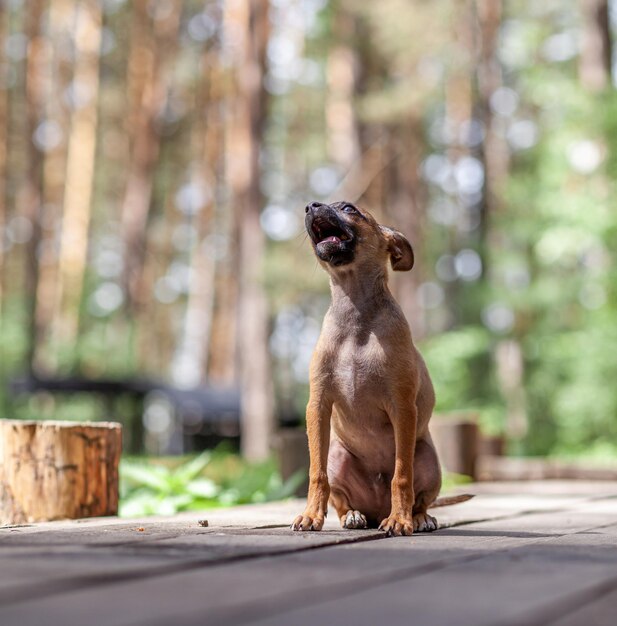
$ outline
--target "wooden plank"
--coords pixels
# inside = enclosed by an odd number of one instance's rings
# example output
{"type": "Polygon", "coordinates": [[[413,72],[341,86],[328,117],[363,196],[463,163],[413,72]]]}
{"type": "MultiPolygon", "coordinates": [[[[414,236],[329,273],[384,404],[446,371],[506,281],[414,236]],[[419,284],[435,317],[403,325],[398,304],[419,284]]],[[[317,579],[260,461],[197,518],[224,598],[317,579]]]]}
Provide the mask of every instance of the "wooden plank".
{"type": "Polygon", "coordinates": [[[570,480],[574,479],[599,480],[617,480],[617,464],[613,463],[595,466],[590,466],[588,462],[581,463],[560,461],[556,459],[479,455],[477,466],[477,477],[481,480],[499,481],[516,479],[521,480],[538,481],[558,479],[570,480]]]}
{"type": "MultiPolygon", "coordinates": [[[[115,579],[149,578],[204,566],[212,563],[279,554],[374,538],[382,538],[383,534],[372,531],[342,531],[336,520],[330,519],[327,524],[328,532],[300,534],[288,532],[286,523],[302,505],[302,500],[293,502],[240,507],[207,512],[212,524],[206,530],[195,521],[206,514],[186,514],[168,518],[128,521],[106,518],[51,523],[0,530],[0,559],[8,566],[0,570],[0,601],[56,593],[64,589],[96,585],[115,579]],[[250,521],[257,525],[246,529],[250,521]]],[[[516,493],[520,485],[481,485],[478,490],[484,492],[473,501],[459,506],[440,509],[438,513],[444,524],[464,524],[476,520],[507,517],[528,510],[553,509],[584,500],[597,491],[598,486],[578,485],[576,497],[562,495],[563,486],[553,484],[549,486],[531,485],[532,495],[516,493]]],[[[610,486],[604,485],[600,491],[611,491],[610,486]]]]}
{"type": "MultiPolygon", "coordinates": [[[[153,517],[130,520],[114,518],[99,518],[26,525],[15,527],[0,527],[0,549],[6,545],[25,545],[25,536],[29,545],[54,545],[130,543],[134,541],[140,545],[152,539],[158,540],[165,533],[186,535],[191,531],[198,533],[205,530],[197,525],[197,519],[205,518],[209,520],[209,529],[222,528],[266,529],[275,527],[287,528],[297,513],[303,509],[305,502],[299,499],[281,503],[271,503],[263,505],[251,505],[182,514],[171,517],[153,517]],[[141,534],[136,530],[141,527],[145,528],[147,533],[141,534]]],[[[455,506],[436,509],[435,513],[443,527],[512,515],[525,511],[539,511],[557,509],[590,499],[617,495],[617,482],[600,483],[548,481],[540,483],[478,483],[459,490],[478,494],[473,500],[455,506]]],[[[340,531],[340,526],[332,511],[324,526],[326,530],[340,531]]]]}
{"type": "MultiPolygon", "coordinates": [[[[592,593],[576,597],[577,605],[573,607],[567,614],[562,615],[551,621],[543,622],[546,624],[550,623],[553,626],[580,626],[584,624],[591,626],[614,626],[616,621],[617,611],[617,591],[614,579],[609,579],[603,587],[599,586],[594,589],[592,593]]],[[[529,626],[536,626],[532,624],[529,626]]]]}
{"type": "Polygon", "coordinates": [[[48,553],[42,558],[39,554],[19,553],[8,556],[3,554],[0,558],[2,565],[0,569],[0,605],[28,597],[28,589],[31,588],[32,597],[36,597],[38,589],[42,586],[47,592],[54,589],[63,590],[73,586],[83,585],[95,575],[101,582],[115,579],[120,580],[143,572],[166,571],[166,567],[179,561],[186,562],[186,557],[176,560],[167,557],[124,555],[118,553],[94,555],[83,550],[58,554],[48,553]]]}
{"type": "MultiPolygon", "coordinates": [[[[374,624],[385,618],[395,623],[406,623],[413,619],[426,626],[455,623],[459,626],[480,626],[487,624],[506,626],[545,624],[570,612],[581,599],[592,598],[600,591],[617,586],[615,564],[617,560],[617,512],[613,507],[610,515],[599,515],[593,509],[569,516],[564,520],[570,527],[568,533],[551,536],[548,527],[539,532],[532,516],[523,519],[523,528],[534,528],[534,533],[517,528],[509,529],[503,520],[445,532],[468,535],[472,552],[466,560],[454,558],[442,567],[421,565],[411,574],[393,581],[390,577],[370,589],[308,607],[265,617],[252,623],[259,625],[293,624],[299,626],[317,623],[326,618],[330,624],[345,624],[351,612],[354,616],[354,625],[374,624]],[[505,549],[494,545],[480,556],[473,553],[477,548],[475,539],[484,534],[497,536],[501,533],[531,537],[505,549]],[[611,525],[576,529],[576,519],[611,525]]],[[[582,610],[580,623],[587,623],[587,613],[582,610]]],[[[562,525],[556,513],[549,515],[562,525]]],[[[556,527],[555,532],[564,533],[563,528],[556,527]]]]}
{"type": "Polygon", "coordinates": [[[65,590],[95,586],[115,581],[152,578],[204,567],[214,564],[291,553],[347,543],[385,538],[382,532],[376,531],[333,531],[326,533],[294,533],[288,529],[271,529],[251,530],[234,528],[206,530],[176,528],[174,532],[156,527],[149,537],[147,529],[139,533],[139,540],[122,528],[116,537],[115,533],[98,538],[89,531],[82,536],[68,531],[60,533],[63,537],[51,536],[49,545],[44,544],[45,534],[35,534],[36,544],[16,543],[0,548],[0,605],[47,596],[65,590]]]}
{"type": "MultiPolygon", "coordinates": [[[[605,578],[610,567],[614,568],[615,555],[606,549],[606,544],[615,541],[615,528],[602,529],[602,525],[615,524],[617,508],[614,500],[602,500],[578,504],[562,513],[546,512],[448,529],[436,534],[348,545],[207,567],[141,580],[135,579],[58,593],[0,609],[0,622],[5,626],[39,624],[43,614],[47,623],[129,624],[237,624],[263,617],[263,623],[300,624],[322,619],[332,623],[373,623],[386,617],[405,621],[427,602],[435,614],[425,611],[425,624],[442,624],[467,609],[470,616],[494,619],[501,615],[497,600],[501,593],[508,594],[510,570],[518,568],[514,590],[520,606],[527,606],[526,594],[533,594],[539,583],[535,578],[548,567],[549,577],[562,595],[605,578]],[[590,536],[603,548],[593,547],[593,563],[582,557],[590,536]],[[544,546],[573,535],[582,543],[558,545],[557,551],[544,546]],[[398,596],[390,598],[395,588],[398,596]],[[529,578],[527,586],[520,583],[529,578]]],[[[274,537],[285,530],[271,529],[274,537]]]]}

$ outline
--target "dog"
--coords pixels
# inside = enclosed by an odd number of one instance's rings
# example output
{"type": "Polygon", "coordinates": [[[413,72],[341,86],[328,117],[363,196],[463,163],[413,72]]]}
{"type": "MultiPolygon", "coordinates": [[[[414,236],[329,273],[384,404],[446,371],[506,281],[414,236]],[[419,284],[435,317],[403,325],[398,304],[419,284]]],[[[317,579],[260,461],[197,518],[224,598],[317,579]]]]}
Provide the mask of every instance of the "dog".
{"type": "Polygon", "coordinates": [[[317,531],[322,530],[329,500],[334,507],[344,529],[376,527],[394,536],[433,531],[439,528],[436,519],[428,513],[428,508],[463,501],[472,496],[436,499],[441,487],[441,469],[428,427],[435,402],[434,389],[424,360],[414,345],[409,326],[401,309],[388,288],[388,261],[394,271],[410,271],[414,264],[414,252],[407,238],[396,230],[379,224],[370,213],[349,202],[322,203],[312,202],[306,206],[305,225],[317,259],[329,275],[332,298],[310,366],[310,392],[306,415],[310,460],[308,500],[305,511],[293,521],[292,530],[317,531]]]}

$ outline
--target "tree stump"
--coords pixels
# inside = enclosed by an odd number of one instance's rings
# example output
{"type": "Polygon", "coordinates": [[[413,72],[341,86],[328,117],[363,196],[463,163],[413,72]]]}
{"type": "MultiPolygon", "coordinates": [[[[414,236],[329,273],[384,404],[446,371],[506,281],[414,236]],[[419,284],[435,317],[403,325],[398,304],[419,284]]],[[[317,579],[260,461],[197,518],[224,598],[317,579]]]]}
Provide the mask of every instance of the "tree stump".
{"type": "Polygon", "coordinates": [[[277,454],[281,476],[283,483],[300,470],[305,470],[307,478],[296,490],[294,495],[297,497],[306,497],[308,490],[308,474],[310,462],[308,443],[308,439],[305,428],[281,428],[276,435],[274,439],[274,448],[277,454]]]}
{"type": "Polygon", "coordinates": [[[53,421],[0,420],[0,525],[111,515],[118,514],[118,468],[121,451],[121,424],[108,422],[84,423],[53,421]]]}
{"type": "Polygon", "coordinates": [[[448,471],[476,478],[476,465],[478,454],[478,446],[479,432],[475,415],[435,415],[431,421],[430,430],[442,467],[448,471]]]}

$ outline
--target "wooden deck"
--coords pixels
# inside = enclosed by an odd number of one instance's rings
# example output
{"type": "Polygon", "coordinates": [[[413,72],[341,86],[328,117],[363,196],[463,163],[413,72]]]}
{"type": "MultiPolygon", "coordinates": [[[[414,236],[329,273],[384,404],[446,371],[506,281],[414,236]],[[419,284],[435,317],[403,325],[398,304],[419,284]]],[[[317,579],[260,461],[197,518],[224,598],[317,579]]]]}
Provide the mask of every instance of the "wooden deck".
{"type": "Polygon", "coordinates": [[[391,539],[376,531],[342,531],[332,519],[321,533],[293,533],[287,526],[303,504],[294,502],[179,515],[172,518],[128,521],[113,518],[42,524],[0,529],[0,625],[5,626],[96,626],[101,625],[186,626],[195,624],[330,625],[418,624],[424,626],[538,625],[587,626],[617,624],[617,482],[547,481],[541,482],[476,484],[465,489],[478,494],[474,501],[434,511],[444,528],[433,534],[391,539]],[[207,529],[196,520],[209,519],[207,529]]]}

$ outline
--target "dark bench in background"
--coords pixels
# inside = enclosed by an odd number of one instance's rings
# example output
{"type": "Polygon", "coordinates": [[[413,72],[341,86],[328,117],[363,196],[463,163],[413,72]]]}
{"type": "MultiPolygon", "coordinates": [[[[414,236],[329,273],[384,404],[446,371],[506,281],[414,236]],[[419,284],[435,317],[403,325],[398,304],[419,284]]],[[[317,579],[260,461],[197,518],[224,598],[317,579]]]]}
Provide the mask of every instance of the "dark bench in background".
{"type": "Polygon", "coordinates": [[[104,379],[93,379],[82,376],[52,377],[40,377],[29,375],[13,379],[9,383],[9,391],[14,399],[43,392],[55,395],[89,394],[100,398],[102,406],[101,418],[119,421],[125,425],[126,449],[132,453],[143,452],[145,438],[158,438],[161,445],[157,451],[162,454],[177,454],[212,447],[224,439],[238,445],[240,435],[240,391],[236,388],[203,387],[188,389],[179,388],[157,380],[148,378],[104,379]]]}

